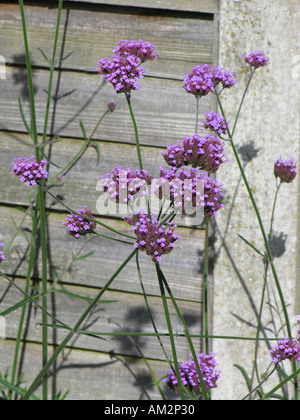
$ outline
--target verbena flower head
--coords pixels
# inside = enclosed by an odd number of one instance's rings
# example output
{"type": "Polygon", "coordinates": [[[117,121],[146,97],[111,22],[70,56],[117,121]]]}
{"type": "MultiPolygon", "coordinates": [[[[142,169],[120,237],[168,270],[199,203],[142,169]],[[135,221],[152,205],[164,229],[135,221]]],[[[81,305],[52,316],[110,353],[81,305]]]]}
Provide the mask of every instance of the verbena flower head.
{"type": "Polygon", "coordinates": [[[277,346],[274,347],[270,352],[273,357],[273,362],[276,364],[283,361],[287,360],[294,361],[299,361],[300,363],[300,351],[299,342],[295,339],[290,339],[286,337],[285,337],[283,341],[279,341],[277,346]]]}
{"type": "Polygon", "coordinates": [[[112,84],[116,93],[122,93],[129,92],[132,90],[140,90],[140,86],[138,80],[143,78],[145,70],[142,66],[139,66],[140,60],[137,56],[126,54],[128,55],[118,55],[100,60],[97,65],[93,70],[100,73],[102,78],[103,78],[112,84]]]}
{"type": "Polygon", "coordinates": [[[225,134],[228,127],[229,123],[226,123],[225,120],[220,113],[216,113],[212,111],[213,112],[205,113],[204,115],[206,120],[202,120],[202,125],[204,129],[209,129],[217,133],[218,135],[225,134]]]}
{"type": "Polygon", "coordinates": [[[213,76],[213,80],[215,87],[219,84],[221,84],[223,88],[230,88],[236,84],[237,83],[236,78],[236,74],[229,71],[225,70],[221,67],[216,66],[215,64],[212,70],[213,76]]]}
{"type": "Polygon", "coordinates": [[[194,168],[198,168],[210,173],[215,173],[219,168],[221,164],[227,161],[226,156],[223,152],[224,148],[224,144],[220,139],[213,136],[206,136],[202,137],[197,133],[190,137],[183,137],[183,141],[170,146],[170,145],[167,146],[167,150],[161,152],[166,162],[169,166],[178,168],[191,165],[194,168]]]}
{"type": "Polygon", "coordinates": [[[244,59],[246,63],[247,63],[255,69],[265,66],[270,63],[270,59],[265,56],[262,51],[255,51],[257,52],[253,52],[247,56],[248,55],[243,54],[244,59]]]}
{"type": "Polygon", "coordinates": [[[212,179],[199,169],[195,168],[186,169],[182,168],[177,171],[176,168],[165,169],[161,168],[160,178],[153,188],[153,192],[157,194],[161,200],[161,198],[165,198],[174,203],[175,209],[181,213],[179,214],[190,214],[192,208],[195,211],[203,209],[205,218],[209,218],[216,215],[219,209],[223,207],[223,204],[219,202],[222,196],[223,198],[222,185],[217,181],[212,179]]]}
{"type": "Polygon", "coordinates": [[[48,173],[43,168],[49,163],[45,160],[43,160],[39,164],[34,156],[29,158],[16,158],[12,164],[13,168],[11,173],[19,177],[21,181],[28,185],[35,185],[36,181],[40,181],[48,178],[48,173]]]}
{"type": "Polygon", "coordinates": [[[181,237],[179,235],[173,234],[177,226],[170,223],[160,226],[159,221],[157,221],[151,213],[150,219],[147,214],[140,213],[133,215],[127,219],[125,219],[129,225],[133,225],[133,229],[137,237],[137,241],[134,246],[140,250],[145,251],[147,255],[151,256],[153,261],[157,262],[161,261],[162,255],[169,254],[173,250],[175,241],[181,237]]]}
{"type": "Polygon", "coordinates": [[[149,60],[151,61],[160,56],[156,51],[156,47],[152,44],[148,42],[142,40],[134,41],[123,40],[117,43],[118,47],[111,51],[115,54],[121,55],[128,54],[133,55],[139,58],[143,62],[149,60]]]}
{"type": "Polygon", "coordinates": [[[144,42],[143,40],[135,41],[123,40],[117,43],[118,47],[111,51],[116,55],[100,60],[94,70],[100,73],[102,78],[110,82],[113,86],[116,93],[128,93],[132,90],[140,90],[140,86],[138,80],[142,79],[145,72],[146,71],[140,64],[148,60],[152,61],[158,56],[155,46],[148,42],[144,42]]]}
{"type": "Polygon", "coordinates": [[[281,157],[275,162],[274,167],[274,173],[275,177],[280,179],[282,181],[280,182],[290,183],[294,180],[297,174],[296,170],[297,166],[297,161],[296,161],[292,158],[285,160],[281,157]]]}
{"type": "Polygon", "coordinates": [[[128,168],[124,170],[122,166],[119,166],[110,173],[102,176],[100,176],[100,182],[105,192],[107,192],[111,200],[116,203],[127,204],[136,194],[141,193],[138,195],[144,195],[147,193],[146,189],[147,185],[151,185],[152,178],[146,170],[141,171],[137,169],[134,171],[128,168]]]}
{"type": "Polygon", "coordinates": [[[222,68],[215,65],[212,69],[209,65],[205,64],[203,67],[199,65],[195,67],[189,72],[185,73],[184,78],[184,88],[188,93],[192,93],[197,97],[205,96],[211,92],[214,92],[217,85],[221,84],[223,88],[229,88],[237,83],[235,79],[235,74],[228,71],[226,71],[222,68]]]}
{"type": "MultiPolygon", "coordinates": [[[[220,377],[221,372],[215,369],[217,365],[215,358],[215,354],[213,353],[206,355],[202,353],[198,355],[197,360],[199,367],[201,373],[207,390],[208,391],[213,388],[217,388],[217,382],[220,377]]],[[[201,392],[201,386],[200,379],[197,372],[197,368],[193,359],[191,355],[190,356],[191,360],[182,363],[178,363],[179,372],[182,384],[186,387],[188,391],[201,392]]],[[[164,373],[168,376],[164,380],[169,388],[173,390],[175,393],[179,393],[178,381],[174,372],[172,370],[164,373]]]]}
{"type": "Polygon", "coordinates": [[[205,96],[211,92],[213,92],[215,88],[213,80],[213,74],[210,66],[206,65],[202,66],[198,65],[198,66],[192,68],[191,72],[185,73],[184,76],[184,88],[187,92],[199,97],[205,96]]]}
{"type": "Polygon", "coordinates": [[[0,244],[0,263],[2,263],[6,258],[4,254],[3,255],[3,251],[1,251],[1,248],[4,248],[5,245],[1,243],[0,244]]]}
{"type": "Polygon", "coordinates": [[[94,217],[89,209],[87,209],[87,206],[84,206],[84,210],[80,205],[78,212],[81,215],[71,213],[71,215],[66,218],[66,222],[62,223],[68,228],[68,234],[73,237],[77,239],[90,233],[94,232],[96,228],[96,223],[92,221],[86,219],[79,215],[85,216],[89,218],[94,219],[94,217]]]}

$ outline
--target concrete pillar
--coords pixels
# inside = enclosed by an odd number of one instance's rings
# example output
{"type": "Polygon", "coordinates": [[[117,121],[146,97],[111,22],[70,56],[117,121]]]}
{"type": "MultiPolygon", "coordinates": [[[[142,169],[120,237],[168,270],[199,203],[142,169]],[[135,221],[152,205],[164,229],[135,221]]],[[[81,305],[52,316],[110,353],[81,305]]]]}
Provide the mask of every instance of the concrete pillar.
{"type": "MultiPolygon", "coordinates": [[[[299,36],[300,0],[221,0],[219,20],[219,66],[237,73],[238,85],[223,93],[222,100],[228,119],[233,122],[245,85],[248,68],[241,54],[261,50],[271,59],[269,66],[258,69],[248,93],[235,135],[235,140],[267,231],[269,226],[275,190],[274,163],[281,155],[286,159],[293,157],[300,162],[299,116],[300,48],[299,36]]],[[[218,180],[224,183],[225,205],[216,218],[216,260],[214,268],[214,308],[213,331],[214,335],[255,337],[258,314],[263,284],[263,260],[236,235],[241,234],[260,250],[265,251],[257,220],[229,144],[225,148],[230,162],[223,165],[217,175],[218,180]]],[[[275,214],[273,247],[276,265],[293,328],[296,334],[296,317],[300,312],[300,252],[299,243],[300,173],[292,183],[282,185],[275,214]]],[[[214,391],[214,399],[239,399],[247,394],[247,387],[241,374],[234,364],[242,365],[251,377],[254,357],[254,344],[246,341],[222,340],[215,339],[213,345],[222,375],[218,389],[214,391]]],[[[271,360],[266,344],[260,344],[259,367],[261,374],[267,369],[271,360]]],[[[264,326],[272,328],[271,317],[266,296],[263,317],[264,326]]],[[[273,279],[269,276],[271,303],[276,303],[272,295],[273,279]]],[[[269,337],[274,336],[270,330],[266,330],[269,337]]],[[[279,329],[278,316],[275,323],[279,329]]],[[[272,385],[267,382],[265,390],[272,385]]]]}

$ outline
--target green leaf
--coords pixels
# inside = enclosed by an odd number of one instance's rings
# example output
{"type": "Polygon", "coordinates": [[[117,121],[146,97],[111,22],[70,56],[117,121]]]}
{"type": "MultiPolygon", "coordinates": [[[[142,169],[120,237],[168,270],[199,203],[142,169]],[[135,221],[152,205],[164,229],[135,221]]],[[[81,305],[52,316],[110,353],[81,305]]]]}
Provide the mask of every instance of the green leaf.
{"type": "Polygon", "coordinates": [[[237,234],[240,238],[241,239],[256,252],[261,256],[264,258],[265,257],[263,253],[261,252],[253,245],[241,235],[239,234],[237,234]]]}
{"type": "Polygon", "coordinates": [[[99,163],[100,159],[100,151],[98,143],[94,141],[92,141],[91,144],[95,149],[97,153],[97,164],[99,163]]]}
{"type": "Polygon", "coordinates": [[[28,212],[27,211],[27,209],[23,207],[19,206],[17,206],[13,208],[24,213],[28,212]]]}
{"type": "Polygon", "coordinates": [[[86,133],[85,127],[82,121],[80,119],[80,125],[82,132],[84,138],[87,143],[89,142],[89,140],[86,133]]]}
{"type": "Polygon", "coordinates": [[[69,53],[61,59],[61,62],[65,61],[67,59],[73,54],[73,51],[72,51],[69,53]]]}
{"type": "Polygon", "coordinates": [[[242,366],[238,364],[234,364],[233,366],[234,366],[240,370],[244,377],[244,378],[246,381],[248,388],[249,392],[253,391],[252,390],[252,384],[250,379],[246,371],[242,366]]]}
{"type": "Polygon", "coordinates": [[[95,251],[91,251],[93,252],[90,252],[74,259],[74,261],[77,261],[85,259],[89,257],[95,253],[95,251]]]}
{"type": "Polygon", "coordinates": [[[51,66],[51,61],[44,52],[41,48],[38,48],[38,49],[49,66],[50,64],[51,66]]]}
{"type": "MultiPolygon", "coordinates": [[[[5,388],[15,392],[16,393],[22,396],[23,396],[26,394],[26,390],[24,389],[22,389],[12,384],[4,379],[0,376],[0,382],[5,388]]],[[[32,394],[30,397],[30,400],[39,400],[39,398],[32,394]]]]}
{"type": "MultiPolygon", "coordinates": [[[[61,290],[53,288],[51,292],[56,293],[64,294],[64,295],[75,298],[87,301],[88,302],[92,302],[93,300],[93,299],[88,297],[77,294],[66,290],[61,290]]],[[[99,303],[103,304],[104,303],[112,303],[119,302],[116,300],[99,300],[99,303]]]]}
{"type": "Polygon", "coordinates": [[[27,303],[31,301],[31,299],[27,298],[26,298],[2,312],[1,312],[0,316],[6,317],[4,316],[6,316],[10,313],[18,309],[23,306],[27,303]]]}
{"type": "Polygon", "coordinates": [[[19,108],[22,119],[26,130],[30,137],[32,137],[32,133],[31,129],[30,129],[25,116],[24,114],[22,105],[20,97],[18,99],[19,104],[19,108]]]}

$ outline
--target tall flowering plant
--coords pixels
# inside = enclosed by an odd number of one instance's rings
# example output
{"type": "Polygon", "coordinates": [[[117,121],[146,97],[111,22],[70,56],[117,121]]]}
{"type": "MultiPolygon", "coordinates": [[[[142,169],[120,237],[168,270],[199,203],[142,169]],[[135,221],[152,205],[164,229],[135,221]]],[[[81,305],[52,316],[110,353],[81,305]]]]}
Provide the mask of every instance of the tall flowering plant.
{"type": "MultiPolygon", "coordinates": [[[[221,165],[228,161],[225,153],[226,143],[232,148],[257,218],[265,246],[264,252],[257,249],[245,239],[241,237],[252,249],[265,259],[265,280],[270,267],[275,280],[287,335],[270,350],[272,370],[264,375],[264,379],[258,375],[258,384],[255,389],[245,370],[240,367],[250,389],[245,398],[252,398],[255,394],[265,399],[273,397],[277,389],[292,381],[297,399],[298,388],[296,362],[300,360],[299,329],[297,338],[293,337],[285,302],[271,252],[272,226],[279,189],[283,183],[290,184],[296,177],[297,162],[292,158],[286,161],[281,157],[274,163],[274,174],[277,188],[274,203],[269,234],[267,235],[256,203],[239,157],[234,141],[234,133],[250,82],[258,69],[267,65],[270,61],[260,50],[243,58],[250,67],[250,76],[233,127],[228,120],[222,106],[221,95],[237,83],[235,74],[218,66],[198,65],[183,76],[183,89],[196,98],[196,129],[161,152],[163,162],[167,164],[167,168],[160,167],[160,176],[157,180],[144,168],[138,130],[132,106],[132,92],[142,89],[140,83],[146,71],[144,64],[159,57],[155,46],[142,40],[121,40],[112,51],[112,56],[99,60],[94,70],[111,84],[116,95],[124,93],[133,125],[139,166],[134,170],[117,166],[108,174],[99,176],[101,186],[108,199],[115,204],[126,205],[128,212],[122,221],[132,227],[132,236],[116,230],[94,216],[89,208],[83,204],[76,212],[51,192],[52,179],[50,175],[51,161],[44,159],[47,133],[47,124],[59,26],[63,1],[59,1],[58,22],[50,71],[49,90],[42,144],[38,142],[35,111],[34,92],[23,2],[19,0],[24,36],[32,116],[31,129],[20,107],[23,120],[34,143],[35,156],[16,158],[12,164],[12,172],[27,188],[36,189],[37,199],[32,208],[32,234],[28,272],[28,282],[34,266],[36,237],[39,228],[42,245],[42,304],[30,296],[28,283],[25,291],[19,288],[24,295],[24,301],[13,306],[9,311],[22,306],[21,327],[24,323],[26,305],[30,302],[43,312],[43,363],[40,371],[26,390],[19,388],[16,376],[21,332],[18,337],[11,380],[0,378],[3,389],[8,389],[10,400],[16,394],[25,400],[34,399],[37,387],[42,383],[43,399],[48,399],[48,372],[75,334],[86,334],[80,327],[122,270],[135,256],[140,279],[142,278],[138,260],[138,252],[145,252],[154,265],[160,290],[172,353],[169,357],[156,327],[147,296],[143,290],[145,302],[154,330],[170,368],[161,381],[156,378],[148,362],[147,366],[161,397],[165,399],[163,383],[183,399],[212,399],[212,389],[217,387],[222,374],[217,368],[217,356],[213,353],[209,339],[214,338],[209,330],[208,309],[208,225],[223,207],[223,185],[216,179],[221,165]],[[90,240],[97,235],[132,246],[131,253],[112,275],[72,326],[57,318],[48,310],[47,297],[55,289],[47,285],[47,249],[48,241],[45,218],[45,194],[49,194],[70,213],[63,225],[72,240],[90,240]],[[205,340],[205,353],[197,354],[190,331],[159,263],[172,252],[180,240],[174,220],[178,214],[186,215],[191,213],[196,214],[201,211],[206,226],[204,280],[204,334],[198,336],[205,340]],[[191,353],[187,361],[179,361],[174,331],[167,297],[171,302],[182,325],[191,353]],[[263,384],[285,360],[291,360],[292,373],[267,394],[262,391],[263,384]],[[54,321],[56,327],[67,331],[66,335],[49,358],[48,351],[48,341],[49,317],[54,321]],[[217,97],[220,113],[208,112],[199,125],[199,102],[202,97],[211,94],[217,97]],[[115,234],[117,238],[96,233],[98,225],[115,234]],[[159,209],[155,212],[152,206],[153,196],[159,200],[159,209]],[[136,209],[136,198],[144,198],[144,206],[136,209]],[[168,211],[161,203],[169,201],[168,211]],[[210,134],[204,134],[203,130],[209,130],[210,134]]],[[[112,100],[89,137],[82,122],[80,124],[84,139],[84,147],[55,177],[55,182],[61,182],[62,177],[90,145],[98,148],[92,137],[105,116],[116,109],[112,100]]],[[[0,258],[1,268],[5,265],[9,247],[0,243],[0,258]]],[[[261,311],[254,341],[257,347],[261,325],[261,311]]],[[[0,269],[0,275],[10,282],[12,286],[18,287],[12,279],[0,269]]],[[[243,337],[218,337],[218,339],[246,339],[243,337]]],[[[255,367],[257,372],[257,352],[255,358],[255,367]]],[[[88,254],[78,258],[87,258],[88,254]]]]}

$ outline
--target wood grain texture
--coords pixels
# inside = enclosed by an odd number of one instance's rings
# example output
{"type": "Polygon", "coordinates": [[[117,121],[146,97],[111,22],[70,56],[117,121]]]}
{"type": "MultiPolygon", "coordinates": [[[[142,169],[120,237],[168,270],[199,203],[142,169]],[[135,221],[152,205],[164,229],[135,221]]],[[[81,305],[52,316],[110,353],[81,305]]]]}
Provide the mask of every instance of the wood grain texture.
{"type": "MultiPolygon", "coordinates": [[[[141,357],[132,340],[133,340],[145,356],[150,359],[164,361],[165,357],[157,337],[151,336],[136,337],[127,337],[99,334],[100,333],[154,333],[143,296],[136,294],[112,291],[108,291],[102,296],[103,303],[98,304],[80,328],[80,330],[98,333],[98,337],[85,335],[75,335],[68,345],[74,349],[81,349],[141,357]]],[[[55,317],[72,328],[85,310],[88,305],[87,301],[65,294],[70,293],[89,298],[94,298],[99,291],[94,288],[81,287],[62,284],[56,287],[57,292],[49,294],[48,305],[55,317]]],[[[178,305],[185,319],[191,334],[201,334],[201,318],[202,304],[198,302],[179,301],[178,305]]],[[[26,323],[23,333],[27,341],[41,343],[42,339],[40,324],[42,322],[41,311],[36,311],[33,304],[29,304],[26,315],[26,323]]],[[[0,298],[5,295],[5,299],[1,305],[1,311],[5,311],[24,298],[21,292],[13,286],[9,286],[8,282],[0,280],[0,298]]],[[[148,301],[159,333],[167,335],[168,331],[164,315],[163,305],[160,297],[149,296],[148,301]]],[[[6,339],[16,339],[21,310],[19,309],[6,316],[6,339]]],[[[176,344],[177,354],[180,359],[185,360],[190,352],[187,340],[183,337],[176,337],[176,344]]],[[[49,327],[49,344],[60,344],[68,331],[49,327]]],[[[170,313],[174,333],[184,334],[184,329],[171,303],[170,304],[170,313]]],[[[172,353],[169,337],[161,337],[168,355],[172,353]]],[[[25,280],[15,279],[14,283],[24,290],[25,286],[25,280]]],[[[201,346],[199,338],[194,338],[193,342],[196,350],[200,351],[201,346]]],[[[49,317],[49,323],[54,323],[49,317]]]]}
{"type": "Polygon", "coordinates": [[[65,1],[76,2],[81,1],[81,2],[100,5],[103,4],[121,6],[164,9],[184,11],[189,11],[207,13],[217,13],[219,9],[219,0],[187,0],[183,2],[182,0],[128,0],[89,0],[67,0],[65,1]]]}
{"type": "MultiPolygon", "coordinates": [[[[58,46],[58,52],[57,57],[63,57],[72,52],[70,57],[60,64],[63,69],[92,72],[98,60],[111,55],[118,41],[125,39],[141,39],[153,43],[157,48],[160,58],[145,64],[148,76],[168,78],[183,79],[183,74],[196,64],[212,63],[212,56],[214,35],[213,30],[213,22],[209,20],[204,20],[196,16],[188,19],[179,16],[175,18],[167,16],[137,14],[121,11],[116,6],[108,14],[106,9],[97,11],[69,9],[63,11],[58,46]],[[187,32],[187,22],[189,28],[187,32]]],[[[53,42],[56,24],[57,10],[40,7],[26,6],[27,27],[33,65],[47,67],[47,63],[39,50],[40,49],[50,58],[52,54],[53,42]],[[46,12],[47,22],[43,21],[46,12]]],[[[23,48],[23,35],[18,5],[0,5],[1,25],[0,29],[1,43],[1,54],[5,56],[7,64],[25,64],[23,48]]]]}
{"type": "MultiPolygon", "coordinates": [[[[48,132],[77,138],[82,137],[79,123],[81,119],[90,131],[96,126],[99,119],[107,108],[107,103],[114,99],[118,105],[111,118],[106,118],[101,126],[101,138],[98,134],[95,138],[118,142],[134,144],[134,132],[125,97],[114,93],[111,85],[100,79],[98,74],[88,76],[84,73],[70,72],[64,72],[58,75],[56,72],[54,79],[54,86],[59,85],[58,100],[51,103],[50,119],[54,121],[52,126],[49,122],[48,132]]],[[[168,144],[173,144],[185,136],[193,135],[195,131],[195,97],[188,94],[182,87],[182,82],[171,80],[161,80],[157,78],[145,78],[142,82],[142,90],[132,94],[132,105],[139,130],[141,144],[144,145],[164,147],[168,144]]],[[[29,106],[26,88],[27,84],[24,69],[7,67],[6,72],[7,77],[3,86],[0,102],[1,113],[0,120],[0,129],[7,131],[24,131],[24,126],[19,112],[18,97],[22,98],[24,113],[29,121],[30,115],[29,106]]],[[[36,91],[36,104],[38,128],[39,133],[43,131],[46,95],[45,91],[48,87],[48,72],[43,70],[35,70],[34,75],[34,84],[36,91]]],[[[203,98],[201,102],[200,117],[211,109],[212,96],[203,98]]]]}
{"type": "MultiPolygon", "coordinates": [[[[161,397],[156,387],[152,385],[153,381],[145,364],[142,360],[132,357],[127,357],[118,355],[87,351],[66,349],[52,369],[49,376],[49,397],[53,398],[61,391],[62,395],[68,391],[67,400],[76,401],[84,400],[91,401],[96,400],[100,401],[111,400],[137,400],[146,388],[147,393],[143,395],[143,399],[161,400],[161,397]]],[[[25,386],[29,386],[41,369],[41,346],[33,343],[27,343],[22,366],[26,382],[25,386]]],[[[1,354],[0,361],[0,371],[5,372],[7,367],[12,364],[15,342],[3,339],[0,343],[1,354]]],[[[170,369],[166,363],[151,360],[150,364],[158,380],[162,378],[165,371],[170,369]]],[[[162,384],[163,389],[168,400],[176,399],[173,393],[169,392],[166,386],[162,384]]],[[[37,396],[41,398],[41,388],[39,387],[36,392],[37,396]]],[[[53,350],[49,345],[49,356],[53,350]]]]}

